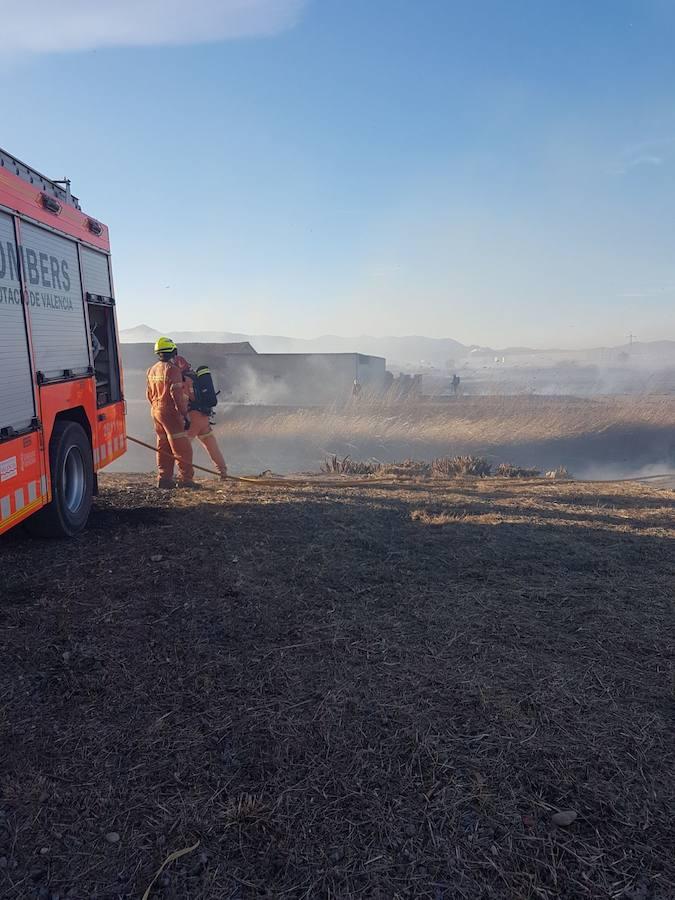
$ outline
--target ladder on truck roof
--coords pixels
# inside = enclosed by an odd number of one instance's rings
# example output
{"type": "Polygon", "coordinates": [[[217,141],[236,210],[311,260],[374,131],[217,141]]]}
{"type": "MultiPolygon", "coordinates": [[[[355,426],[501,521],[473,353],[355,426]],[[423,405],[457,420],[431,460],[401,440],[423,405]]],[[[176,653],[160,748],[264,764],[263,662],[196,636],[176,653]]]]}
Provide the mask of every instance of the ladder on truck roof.
{"type": "Polygon", "coordinates": [[[41,191],[55,198],[60,202],[81,210],[79,200],[70,193],[70,180],[55,181],[43,175],[0,148],[0,168],[4,168],[28,183],[36,185],[41,191]]]}

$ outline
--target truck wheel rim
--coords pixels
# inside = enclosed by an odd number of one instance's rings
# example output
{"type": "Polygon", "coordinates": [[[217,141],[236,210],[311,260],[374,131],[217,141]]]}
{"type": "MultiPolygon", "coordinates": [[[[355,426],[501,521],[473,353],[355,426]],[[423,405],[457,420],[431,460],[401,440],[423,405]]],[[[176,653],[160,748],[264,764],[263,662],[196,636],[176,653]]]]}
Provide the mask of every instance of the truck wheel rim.
{"type": "Polygon", "coordinates": [[[63,496],[65,505],[69,512],[74,513],[78,511],[82,504],[84,497],[86,480],[85,475],[84,462],[79,448],[72,446],[68,450],[65,457],[63,469],[63,496]]]}

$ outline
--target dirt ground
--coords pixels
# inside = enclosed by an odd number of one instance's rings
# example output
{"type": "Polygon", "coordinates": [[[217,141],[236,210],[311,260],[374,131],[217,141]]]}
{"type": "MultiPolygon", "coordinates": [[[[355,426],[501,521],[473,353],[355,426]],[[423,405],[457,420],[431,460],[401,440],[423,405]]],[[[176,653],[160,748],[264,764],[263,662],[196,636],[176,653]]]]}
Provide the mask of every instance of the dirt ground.
{"type": "Polygon", "coordinates": [[[147,476],[106,476],[87,532],[71,544],[35,542],[13,531],[0,544],[0,896],[8,898],[140,898],[172,851],[194,848],[168,865],[151,889],[151,898],[540,898],[610,898],[664,900],[675,897],[675,741],[672,674],[675,523],[672,491],[643,487],[486,480],[362,486],[207,486],[199,493],[158,493],[147,476]],[[556,824],[557,812],[576,813],[571,824],[556,824]]]}

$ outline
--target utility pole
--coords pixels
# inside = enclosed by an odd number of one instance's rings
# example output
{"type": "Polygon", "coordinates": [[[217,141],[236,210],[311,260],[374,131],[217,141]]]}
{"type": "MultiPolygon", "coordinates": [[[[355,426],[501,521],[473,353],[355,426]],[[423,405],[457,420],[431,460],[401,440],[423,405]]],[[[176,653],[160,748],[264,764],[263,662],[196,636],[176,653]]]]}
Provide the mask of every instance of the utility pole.
{"type": "Polygon", "coordinates": [[[630,333],[627,337],[628,337],[629,343],[629,352],[632,348],[633,343],[636,338],[635,334],[630,333]]]}

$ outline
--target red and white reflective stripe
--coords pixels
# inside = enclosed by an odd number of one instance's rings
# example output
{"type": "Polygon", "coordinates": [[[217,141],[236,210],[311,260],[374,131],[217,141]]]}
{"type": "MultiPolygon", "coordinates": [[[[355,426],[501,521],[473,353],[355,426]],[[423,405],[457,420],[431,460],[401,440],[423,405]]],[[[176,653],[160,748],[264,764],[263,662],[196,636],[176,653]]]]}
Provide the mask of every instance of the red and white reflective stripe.
{"type": "Polygon", "coordinates": [[[0,497],[0,524],[15,518],[28,509],[42,504],[44,497],[46,501],[46,479],[43,475],[40,480],[29,481],[27,485],[16,488],[9,493],[0,497]]]}
{"type": "Polygon", "coordinates": [[[95,466],[103,465],[105,461],[109,460],[125,452],[127,443],[126,439],[126,435],[115,435],[109,440],[102,442],[100,445],[93,448],[93,457],[95,466]]]}

